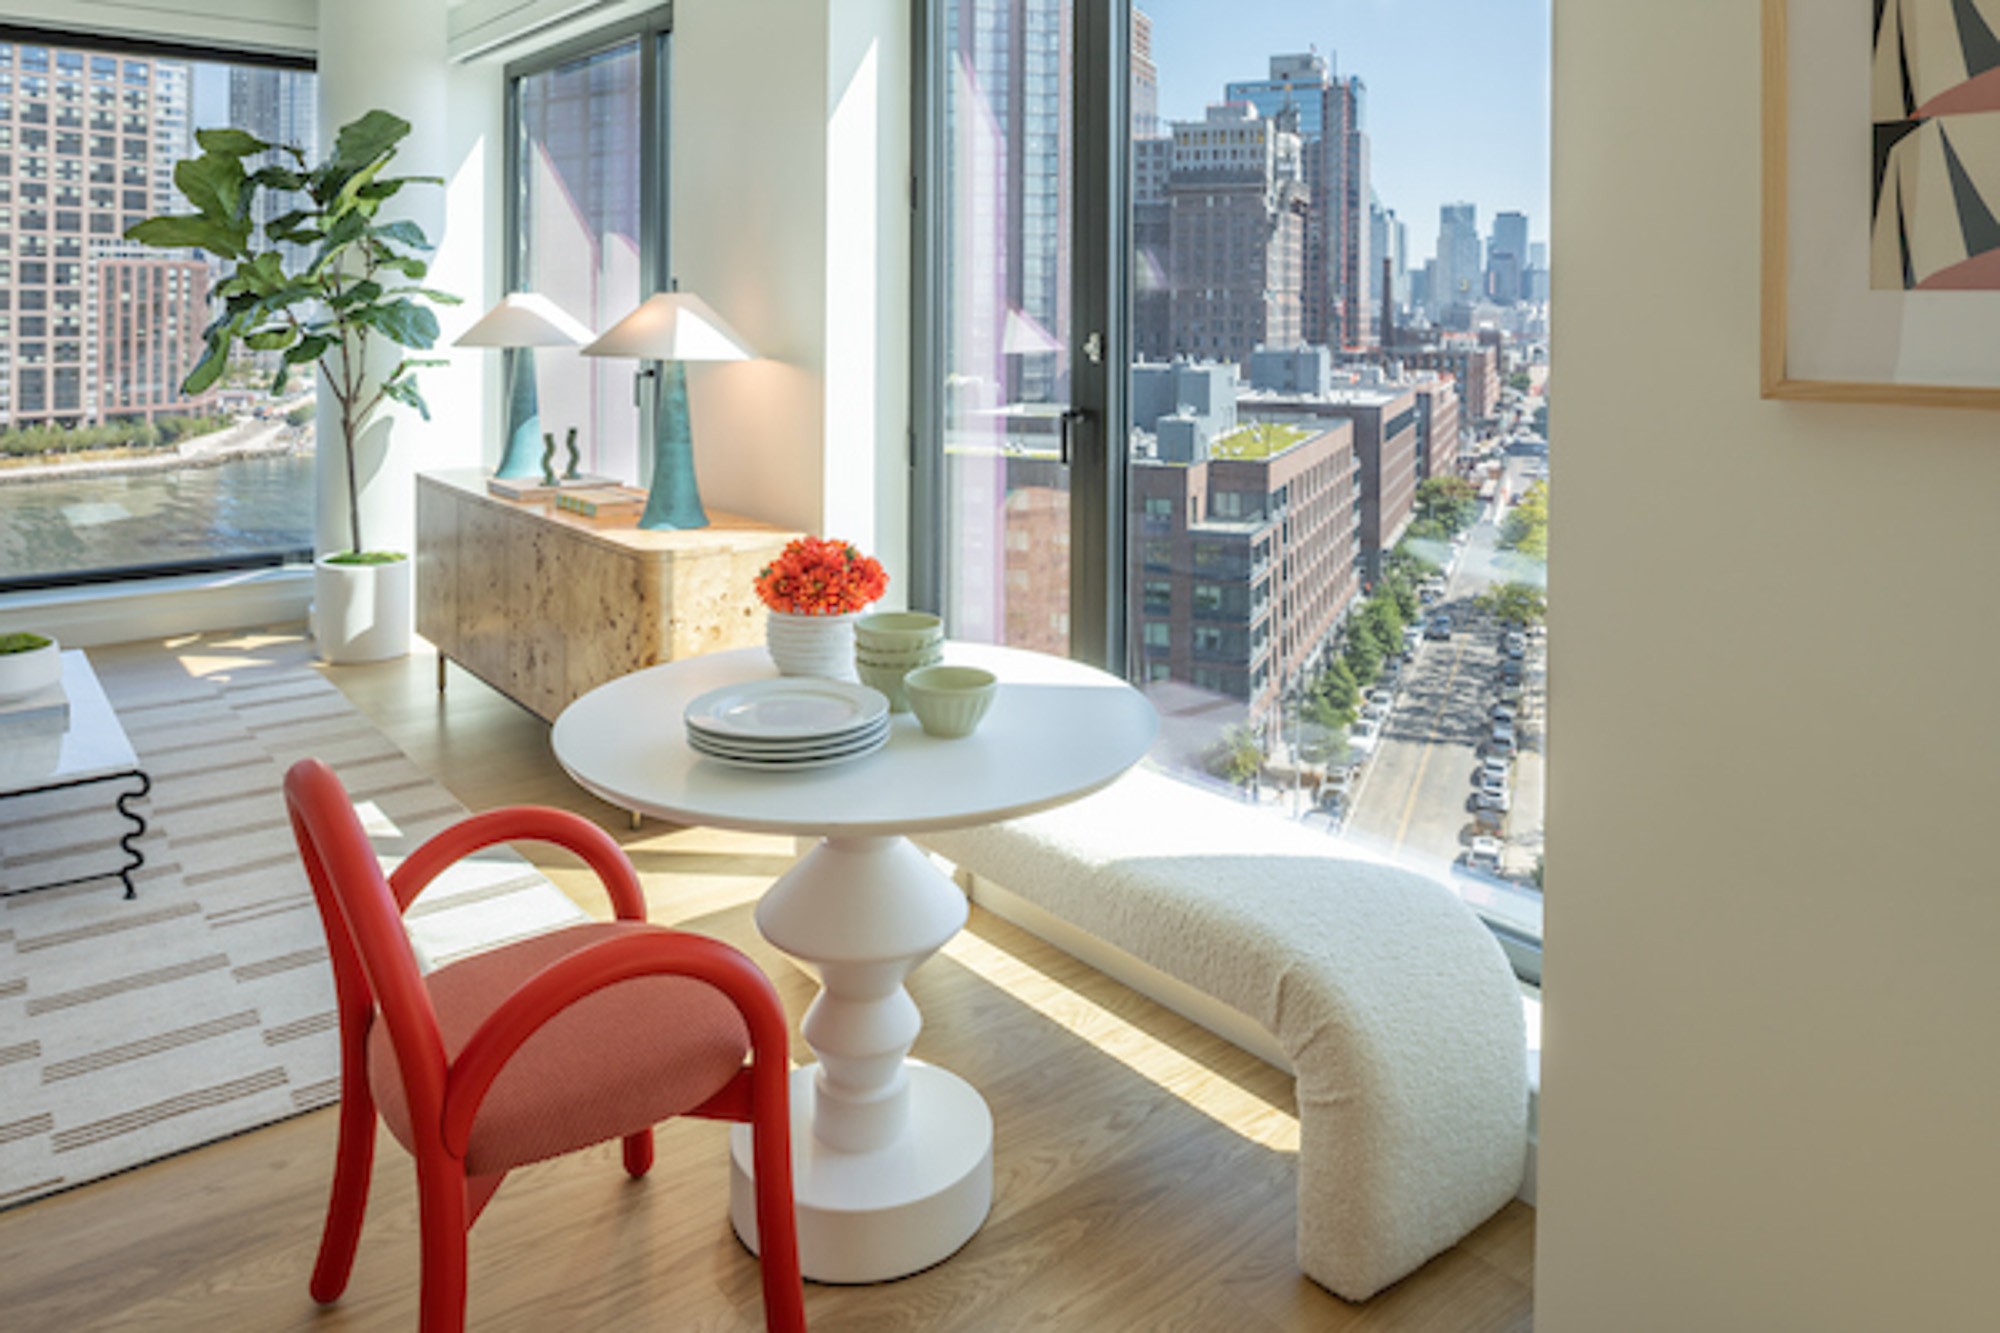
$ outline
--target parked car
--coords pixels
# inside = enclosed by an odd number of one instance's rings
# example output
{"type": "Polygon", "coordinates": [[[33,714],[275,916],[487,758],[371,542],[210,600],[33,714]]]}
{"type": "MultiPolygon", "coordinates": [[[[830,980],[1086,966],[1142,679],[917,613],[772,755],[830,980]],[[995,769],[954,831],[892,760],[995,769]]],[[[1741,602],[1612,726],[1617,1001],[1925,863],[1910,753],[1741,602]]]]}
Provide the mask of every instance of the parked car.
{"type": "Polygon", "coordinates": [[[1504,636],[1502,642],[1502,649],[1507,657],[1517,659],[1525,657],[1527,644],[1525,635],[1518,631],[1509,631],[1504,636]]]}
{"type": "Polygon", "coordinates": [[[1496,724],[1514,725],[1518,719],[1518,707],[1514,704],[1503,702],[1497,702],[1491,707],[1489,715],[1491,721],[1496,724]]]}
{"type": "Polygon", "coordinates": [[[1469,809],[1475,812],[1483,811],[1504,814],[1510,809],[1511,802],[1509,794],[1502,792],[1475,791],[1469,799],[1469,809]]]}
{"type": "Polygon", "coordinates": [[[1504,781],[1510,779],[1511,761],[1505,757],[1496,756],[1482,759],[1474,774],[1484,773],[1494,775],[1504,781]]]}
{"type": "Polygon", "coordinates": [[[1452,633],[1452,618],[1447,614],[1440,614],[1432,617],[1426,627],[1425,634],[1427,638],[1435,640],[1450,640],[1452,633]]]}
{"type": "Polygon", "coordinates": [[[1506,796],[1509,792],[1509,781],[1504,773],[1494,774],[1483,766],[1474,773],[1473,784],[1476,793],[1506,796]]]}
{"type": "Polygon", "coordinates": [[[1378,726],[1374,721],[1365,719],[1355,721],[1348,729],[1347,742],[1350,749],[1364,755],[1371,752],[1379,736],[1378,726]]]}
{"type": "Polygon", "coordinates": [[[1392,708],[1388,697],[1370,699],[1363,704],[1360,713],[1362,719],[1378,723],[1387,717],[1392,708]]]}
{"type": "Polygon", "coordinates": [[[1489,756],[1513,756],[1517,750],[1517,739],[1513,727],[1497,723],[1487,741],[1486,751],[1489,756]]]}
{"type": "Polygon", "coordinates": [[[1474,836],[1464,856],[1464,864],[1471,869],[1496,874],[1500,871],[1500,860],[1504,845],[1499,839],[1485,836],[1474,836]]]}
{"type": "Polygon", "coordinates": [[[1523,674],[1523,663],[1518,659],[1508,658],[1502,660],[1500,664],[1500,674],[1503,684],[1520,684],[1523,674]]]}

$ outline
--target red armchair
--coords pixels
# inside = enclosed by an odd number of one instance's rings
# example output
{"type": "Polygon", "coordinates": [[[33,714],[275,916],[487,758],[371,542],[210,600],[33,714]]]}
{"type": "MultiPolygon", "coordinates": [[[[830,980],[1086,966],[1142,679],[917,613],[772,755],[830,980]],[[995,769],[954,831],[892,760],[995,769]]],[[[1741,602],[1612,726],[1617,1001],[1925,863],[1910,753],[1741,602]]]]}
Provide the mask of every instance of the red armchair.
{"type": "Polygon", "coordinates": [[[770,980],[744,955],[720,941],[647,924],[638,879],[615,841],[588,820],[553,808],[513,807],[470,817],[428,840],[386,879],[339,780],[325,764],[309,758],[291,767],[284,784],[292,825],[325,928],[335,977],[341,1043],[342,1091],[334,1182],[310,1292],[321,1304],[335,1301],[347,1285],[365,1208],[378,1113],[415,1159],[419,1189],[422,1333],[462,1330],[466,1306],[466,1233],[509,1169],[619,1137],[628,1174],[642,1177],[653,1161],[652,1125],[677,1114],[748,1122],[752,1130],[766,1328],[805,1329],[793,1207],[787,1095],[788,1027],[770,980]],[[612,901],[617,920],[572,927],[487,951],[420,976],[400,915],[431,878],[472,851],[511,839],[549,841],[578,854],[597,873],[612,901]]]}

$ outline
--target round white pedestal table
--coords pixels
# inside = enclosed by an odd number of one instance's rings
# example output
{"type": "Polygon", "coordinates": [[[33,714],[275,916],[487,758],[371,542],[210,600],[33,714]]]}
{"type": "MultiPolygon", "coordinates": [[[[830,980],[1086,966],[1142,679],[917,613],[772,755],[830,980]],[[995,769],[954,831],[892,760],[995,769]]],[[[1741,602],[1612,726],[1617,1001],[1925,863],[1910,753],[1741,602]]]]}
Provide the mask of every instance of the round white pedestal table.
{"type": "MultiPolygon", "coordinates": [[[[1113,676],[1072,661],[1016,649],[950,642],[945,661],[989,668],[1002,682],[992,707],[973,736],[947,741],[927,736],[910,714],[895,715],[887,745],[862,759],[804,771],[750,771],[702,759],[686,744],[683,716],[687,703],[714,688],[777,674],[763,648],[750,648],[677,661],[621,677],[580,697],[559,715],[551,735],[556,758],[580,785],[618,806],[674,822],[821,838],[760,900],[754,918],[765,939],[814,971],[823,987],[803,1018],[802,1033],[818,1062],[792,1074],[796,1195],[803,1268],[817,1282],[860,1283],[904,1277],[947,1258],[975,1234],[991,1207],[993,1121],[982,1096],[956,1074],[907,1058],[923,1022],[903,980],[966,924],[967,899],[905,835],[995,822],[1059,805],[1106,786],[1147,753],[1158,719],[1143,695],[1113,676]]],[[[749,1135],[739,1126],[732,1134],[732,1222],[745,1243],[756,1249],[749,1135]]]]}

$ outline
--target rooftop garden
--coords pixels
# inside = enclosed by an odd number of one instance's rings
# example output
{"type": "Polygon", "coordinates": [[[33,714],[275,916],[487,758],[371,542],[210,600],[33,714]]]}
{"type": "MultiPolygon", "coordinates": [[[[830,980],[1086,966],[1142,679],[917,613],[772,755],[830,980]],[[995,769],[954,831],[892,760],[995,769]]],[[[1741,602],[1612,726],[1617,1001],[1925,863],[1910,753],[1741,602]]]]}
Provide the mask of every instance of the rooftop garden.
{"type": "Polygon", "coordinates": [[[1211,457],[1216,459],[1243,460],[1268,459],[1308,439],[1311,433],[1303,427],[1265,422],[1252,422],[1240,426],[1235,430],[1215,438],[1211,446],[1211,457]]]}

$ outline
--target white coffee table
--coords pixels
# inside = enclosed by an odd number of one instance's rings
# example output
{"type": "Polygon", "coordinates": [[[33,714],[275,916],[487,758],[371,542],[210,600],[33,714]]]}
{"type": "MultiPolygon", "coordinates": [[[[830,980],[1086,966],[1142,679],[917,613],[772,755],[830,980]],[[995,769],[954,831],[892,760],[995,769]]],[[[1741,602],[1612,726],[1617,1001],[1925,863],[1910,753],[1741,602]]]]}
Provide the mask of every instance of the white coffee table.
{"type": "Polygon", "coordinates": [[[0,897],[10,897],[115,876],[124,882],[126,899],[136,896],[131,874],[145,862],[136,840],[146,831],[147,821],[128,805],[150,792],[150,779],[138,764],[137,757],[83,650],[61,652],[62,683],[69,704],[67,721],[11,721],[0,725],[0,800],[123,779],[136,780],[138,788],[119,793],[113,802],[118,813],[135,826],[118,840],[128,860],[123,868],[0,890],[0,897]]]}
{"type": "MultiPolygon", "coordinates": [[[[584,787],[622,808],[682,823],[822,838],[764,894],[754,916],[765,939],[816,971],[823,985],[801,1027],[819,1063],[793,1072],[795,1180],[802,1262],[807,1277],[835,1283],[884,1281],[914,1273],[950,1256],[975,1234],[991,1207],[993,1120],[983,1098],[957,1075],[907,1058],[923,1022],[902,981],[966,924],[968,900],[904,835],[998,821],[1062,804],[1110,783],[1147,753],[1158,719],[1143,695],[1113,676],[1078,663],[1022,650],[952,642],[945,647],[946,662],[985,666],[1003,683],[977,733],[957,741],[929,738],[909,714],[897,715],[886,747],[859,760],[801,772],[768,773],[729,767],[699,758],[685,743],[683,709],[711,688],[777,675],[764,649],[745,649],[672,662],[609,682],[575,701],[557,718],[551,738],[558,762],[584,787]]],[[[733,1134],[732,1221],[746,1244],[756,1248],[749,1136],[740,1126],[733,1134]]]]}

